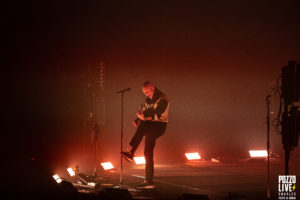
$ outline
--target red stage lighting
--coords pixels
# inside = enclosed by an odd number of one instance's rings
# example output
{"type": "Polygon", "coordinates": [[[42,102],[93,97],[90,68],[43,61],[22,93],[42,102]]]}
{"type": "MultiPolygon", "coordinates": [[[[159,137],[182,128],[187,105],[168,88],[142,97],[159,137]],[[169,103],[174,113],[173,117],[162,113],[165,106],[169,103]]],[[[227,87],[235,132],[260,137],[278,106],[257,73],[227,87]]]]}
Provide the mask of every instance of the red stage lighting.
{"type": "Polygon", "coordinates": [[[109,170],[114,168],[114,167],[111,162],[103,162],[105,163],[101,163],[101,164],[104,169],[105,170],[109,170]]]}
{"type": "Polygon", "coordinates": [[[61,183],[62,181],[62,179],[56,174],[52,176],[57,183],[61,183]]]}
{"type": "Polygon", "coordinates": [[[211,158],[211,162],[220,163],[220,160],[213,158],[211,158]]]}
{"type": "Polygon", "coordinates": [[[76,174],[75,173],[72,169],[73,168],[68,168],[67,170],[70,176],[72,177],[76,174]]]}
{"type": "Polygon", "coordinates": [[[268,156],[267,151],[268,150],[249,150],[250,157],[253,158],[263,158],[268,156]]]}
{"type": "Polygon", "coordinates": [[[145,158],[143,157],[134,157],[134,160],[136,164],[145,164],[145,158]]]}
{"type": "Polygon", "coordinates": [[[185,157],[186,156],[188,160],[200,160],[201,158],[201,157],[198,152],[193,152],[195,153],[185,153],[185,157]]]}

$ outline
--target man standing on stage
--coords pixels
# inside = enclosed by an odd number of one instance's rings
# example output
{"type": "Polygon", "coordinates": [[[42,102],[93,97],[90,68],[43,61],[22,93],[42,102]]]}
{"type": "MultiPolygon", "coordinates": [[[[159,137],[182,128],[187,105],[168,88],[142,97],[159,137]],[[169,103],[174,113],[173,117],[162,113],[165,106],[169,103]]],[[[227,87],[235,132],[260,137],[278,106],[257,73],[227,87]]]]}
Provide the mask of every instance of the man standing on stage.
{"type": "Polygon", "coordinates": [[[138,128],[135,134],[130,142],[130,146],[133,148],[128,152],[121,152],[121,154],[127,161],[132,162],[133,160],[134,154],[144,136],[145,136],[145,145],[144,154],[146,162],[146,179],[142,185],[142,187],[147,188],[153,188],[155,187],[153,183],[154,171],[153,152],[155,145],[156,139],[162,135],[165,131],[167,126],[168,118],[169,105],[169,101],[165,94],[158,90],[153,83],[147,81],[143,84],[142,89],[143,93],[147,96],[145,103],[141,105],[140,111],[136,113],[137,119],[132,123],[138,128]]]}

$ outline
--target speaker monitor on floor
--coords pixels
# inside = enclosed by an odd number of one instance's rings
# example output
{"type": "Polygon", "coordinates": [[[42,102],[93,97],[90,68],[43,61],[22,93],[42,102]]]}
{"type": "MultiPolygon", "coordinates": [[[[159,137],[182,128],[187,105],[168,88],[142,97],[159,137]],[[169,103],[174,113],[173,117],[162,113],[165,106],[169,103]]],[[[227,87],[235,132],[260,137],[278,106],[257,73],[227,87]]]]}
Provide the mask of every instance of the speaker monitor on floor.
{"type": "Polygon", "coordinates": [[[132,200],[132,196],[131,195],[127,189],[115,188],[105,188],[99,193],[98,197],[100,197],[97,199],[106,200],[132,200]]]}
{"type": "Polygon", "coordinates": [[[181,200],[209,200],[208,196],[207,195],[197,194],[191,194],[185,193],[178,199],[181,200]]]}

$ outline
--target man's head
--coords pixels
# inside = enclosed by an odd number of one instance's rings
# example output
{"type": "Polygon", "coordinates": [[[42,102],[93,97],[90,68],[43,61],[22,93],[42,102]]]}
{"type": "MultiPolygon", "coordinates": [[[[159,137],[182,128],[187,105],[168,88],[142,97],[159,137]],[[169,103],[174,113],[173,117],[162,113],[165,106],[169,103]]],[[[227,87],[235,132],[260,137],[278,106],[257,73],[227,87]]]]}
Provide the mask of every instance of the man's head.
{"type": "Polygon", "coordinates": [[[152,99],[155,91],[155,85],[149,81],[147,81],[143,84],[142,89],[143,93],[149,98],[152,99]]]}

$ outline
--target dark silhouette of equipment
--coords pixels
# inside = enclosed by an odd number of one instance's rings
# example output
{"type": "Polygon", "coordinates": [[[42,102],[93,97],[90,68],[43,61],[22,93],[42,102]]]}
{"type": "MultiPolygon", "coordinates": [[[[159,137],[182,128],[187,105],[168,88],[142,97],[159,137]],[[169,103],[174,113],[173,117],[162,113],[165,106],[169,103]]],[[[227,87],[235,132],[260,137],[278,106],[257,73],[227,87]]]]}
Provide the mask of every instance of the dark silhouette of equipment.
{"type": "Polygon", "coordinates": [[[237,194],[238,193],[233,193],[229,192],[228,195],[229,196],[227,196],[223,199],[230,200],[237,200],[242,199],[240,198],[246,199],[246,196],[237,194]]]}
{"type": "Polygon", "coordinates": [[[183,193],[181,197],[180,196],[179,200],[209,200],[208,196],[206,195],[199,194],[195,194],[183,193]]]}
{"type": "Polygon", "coordinates": [[[296,102],[299,102],[300,100],[300,64],[295,61],[289,61],[288,64],[288,66],[283,67],[282,70],[282,96],[286,104],[291,105],[296,102]]]}
{"type": "Polygon", "coordinates": [[[97,159],[98,143],[98,137],[100,130],[99,130],[100,128],[98,123],[96,122],[93,128],[94,133],[93,135],[94,151],[94,167],[93,176],[96,177],[97,177],[97,159]]]}
{"type": "Polygon", "coordinates": [[[131,195],[127,189],[115,188],[105,188],[98,194],[98,198],[95,199],[112,200],[132,200],[132,196],[131,195]]]}
{"type": "Polygon", "coordinates": [[[288,66],[282,67],[282,93],[281,97],[283,98],[284,102],[284,110],[282,114],[282,141],[285,152],[285,174],[288,175],[289,173],[289,167],[288,165],[290,157],[290,153],[295,146],[296,148],[298,144],[298,140],[300,129],[300,64],[295,61],[289,61],[288,66]]]}

